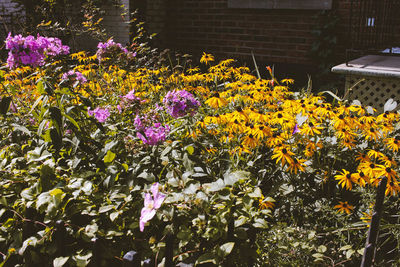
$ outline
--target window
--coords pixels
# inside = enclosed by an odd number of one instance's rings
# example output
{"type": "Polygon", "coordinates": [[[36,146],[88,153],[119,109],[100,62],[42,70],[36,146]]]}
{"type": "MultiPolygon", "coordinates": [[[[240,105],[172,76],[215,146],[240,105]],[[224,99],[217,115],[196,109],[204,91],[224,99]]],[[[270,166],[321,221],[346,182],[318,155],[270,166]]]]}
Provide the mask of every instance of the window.
{"type": "Polygon", "coordinates": [[[228,0],[228,8],[241,8],[274,9],[332,9],[332,0],[228,0]]]}

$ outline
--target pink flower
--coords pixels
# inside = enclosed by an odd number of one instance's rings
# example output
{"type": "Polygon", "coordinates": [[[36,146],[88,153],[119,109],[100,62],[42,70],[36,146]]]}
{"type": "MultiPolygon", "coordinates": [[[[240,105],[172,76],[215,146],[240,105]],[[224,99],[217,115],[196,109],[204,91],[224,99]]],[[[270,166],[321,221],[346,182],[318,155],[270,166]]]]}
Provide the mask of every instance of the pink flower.
{"type": "Polygon", "coordinates": [[[144,206],[141,211],[141,215],[139,224],[140,228],[140,231],[143,232],[145,224],[149,221],[155,216],[156,212],[156,210],[160,208],[166,196],[166,195],[163,194],[159,192],[159,183],[156,183],[151,186],[151,190],[153,197],[152,197],[150,193],[146,193],[145,195],[144,202],[144,206]]]}
{"type": "Polygon", "coordinates": [[[94,116],[98,121],[102,123],[105,122],[110,115],[110,113],[107,108],[102,108],[98,107],[92,111],[89,106],[88,110],[88,114],[91,116],[95,115],[94,116]]]}

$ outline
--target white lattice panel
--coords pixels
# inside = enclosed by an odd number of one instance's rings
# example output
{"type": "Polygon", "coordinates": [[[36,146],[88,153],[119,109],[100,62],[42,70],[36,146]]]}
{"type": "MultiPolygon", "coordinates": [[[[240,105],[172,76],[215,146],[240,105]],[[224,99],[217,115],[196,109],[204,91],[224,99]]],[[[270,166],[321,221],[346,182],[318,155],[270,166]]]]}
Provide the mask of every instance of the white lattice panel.
{"type": "Polygon", "coordinates": [[[349,92],[348,99],[353,100],[357,99],[365,106],[371,106],[375,108],[379,111],[383,111],[383,107],[387,100],[391,98],[395,100],[400,104],[400,79],[394,78],[373,77],[369,76],[361,76],[348,75],[346,78],[346,90],[352,88],[349,92]]]}

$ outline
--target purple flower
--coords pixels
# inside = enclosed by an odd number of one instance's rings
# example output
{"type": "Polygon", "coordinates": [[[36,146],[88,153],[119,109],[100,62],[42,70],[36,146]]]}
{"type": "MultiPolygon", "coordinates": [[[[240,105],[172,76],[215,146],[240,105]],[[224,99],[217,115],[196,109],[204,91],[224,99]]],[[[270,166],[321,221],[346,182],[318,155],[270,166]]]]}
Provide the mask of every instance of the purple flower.
{"type": "Polygon", "coordinates": [[[87,80],[83,75],[83,74],[77,71],[71,70],[66,73],[63,74],[62,79],[62,80],[69,81],[77,81],[82,84],[83,84],[87,82],[87,80]]]}
{"type": "Polygon", "coordinates": [[[94,116],[98,121],[102,123],[105,122],[110,115],[110,111],[109,113],[108,109],[104,108],[97,107],[97,108],[92,111],[89,107],[88,110],[88,114],[91,116],[95,115],[94,116]]]}
{"type": "Polygon", "coordinates": [[[121,100],[121,101],[119,104],[120,108],[117,108],[120,110],[120,114],[124,109],[129,108],[134,111],[140,109],[141,105],[141,104],[145,101],[141,99],[134,94],[135,92],[136,91],[132,90],[127,94],[123,96],[120,96],[121,100]]]}
{"type": "Polygon", "coordinates": [[[152,145],[156,145],[161,143],[165,141],[166,139],[166,135],[170,130],[170,128],[167,124],[163,127],[160,123],[156,123],[152,126],[145,128],[143,133],[138,132],[137,135],[143,142],[145,144],[152,145]]]}
{"type": "Polygon", "coordinates": [[[134,125],[137,131],[141,131],[144,130],[145,127],[144,126],[142,122],[142,120],[140,116],[138,115],[137,114],[134,120],[134,125]]]}
{"type": "Polygon", "coordinates": [[[134,57],[137,53],[133,54],[131,53],[124,47],[119,43],[115,43],[112,38],[108,40],[108,41],[104,43],[100,42],[97,47],[98,49],[96,53],[97,57],[100,62],[103,58],[112,56],[114,54],[124,54],[129,58],[134,57]]]}
{"type": "Polygon", "coordinates": [[[171,91],[167,93],[163,100],[163,103],[167,110],[167,111],[172,117],[176,118],[184,116],[188,114],[193,115],[197,110],[200,105],[199,101],[195,99],[193,95],[185,90],[181,90],[179,91],[175,91],[171,92],[171,91]]]}
{"type": "Polygon", "coordinates": [[[298,124],[295,124],[292,134],[293,135],[299,132],[300,132],[300,130],[298,126],[298,124]]]}
{"type": "Polygon", "coordinates": [[[41,66],[45,64],[45,59],[55,56],[69,53],[69,47],[62,44],[60,39],[52,37],[49,38],[38,35],[36,38],[30,35],[31,36],[24,37],[20,35],[11,36],[11,32],[6,39],[6,47],[9,51],[7,61],[9,68],[13,69],[21,65],[29,65],[33,67],[41,66]]]}
{"type": "Polygon", "coordinates": [[[159,192],[159,185],[160,184],[156,183],[151,186],[152,197],[150,193],[145,194],[144,202],[144,206],[141,211],[140,222],[139,221],[140,231],[143,232],[146,223],[152,219],[155,215],[156,214],[156,210],[160,208],[166,196],[166,195],[163,194],[159,192]]]}

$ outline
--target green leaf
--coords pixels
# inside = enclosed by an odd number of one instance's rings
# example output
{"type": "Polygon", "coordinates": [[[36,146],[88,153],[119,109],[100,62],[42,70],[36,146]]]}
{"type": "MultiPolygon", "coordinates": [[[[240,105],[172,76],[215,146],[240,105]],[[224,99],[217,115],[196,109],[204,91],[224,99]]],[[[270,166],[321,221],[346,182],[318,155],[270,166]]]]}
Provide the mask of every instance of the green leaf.
{"type": "Polygon", "coordinates": [[[341,251],[350,249],[353,247],[350,245],[346,245],[342,247],[339,249],[341,251]]]}
{"type": "Polygon", "coordinates": [[[6,222],[2,224],[2,228],[3,227],[7,228],[12,226],[14,223],[15,219],[11,218],[9,218],[6,222]]]}
{"type": "Polygon", "coordinates": [[[64,198],[65,194],[61,189],[57,188],[54,189],[50,191],[50,196],[52,196],[55,201],[55,204],[58,205],[59,205],[59,202],[60,204],[63,198],[64,198]]]}
{"type": "Polygon", "coordinates": [[[43,191],[48,191],[51,187],[52,182],[56,177],[53,168],[52,168],[47,165],[43,165],[40,170],[40,183],[43,191]]]}
{"type": "Polygon", "coordinates": [[[118,211],[114,211],[116,212],[112,212],[109,217],[110,217],[110,220],[113,221],[117,218],[120,212],[118,211]]]}
{"type": "Polygon", "coordinates": [[[258,187],[256,187],[254,191],[255,192],[250,193],[249,196],[249,197],[256,198],[260,198],[262,197],[262,193],[260,188],[258,187]]]}
{"type": "Polygon", "coordinates": [[[194,147],[190,145],[186,147],[187,152],[191,155],[194,153],[194,147]]]}
{"type": "Polygon", "coordinates": [[[62,120],[62,115],[60,109],[57,107],[51,107],[49,108],[50,116],[51,120],[52,118],[53,123],[57,130],[59,135],[61,136],[62,134],[63,125],[62,120]]]}
{"type": "Polygon", "coordinates": [[[99,208],[99,213],[104,213],[108,211],[113,209],[115,206],[113,205],[106,205],[108,206],[103,206],[99,208]]]}
{"type": "Polygon", "coordinates": [[[53,266],[56,267],[60,267],[64,265],[69,259],[69,257],[57,257],[59,258],[55,258],[53,261],[53,266]]]}
{"type": "Polygon", "coordinates": [[[36,87],[38,91],[40,94],[44,94],[45,93],[44,84],[44,83],[43,79],[39,79],[37,84],[36,87]]]}
{"type": "Polygon", "coordinates": [[[231,186],[237,182],[241,181],[245,181],[250,175],[250,173],[249,172],[241,171],[235,171],[237,172],[228,173],[224,175],[224,179],[225,185],[229,185],[231,186]]]}
{"type": "Polygon", "coordinates": [[[348,259],[352,258],[350,257],[356,252],[352,249],[349,249],[346,253],[346,258],[348,259]]]}
{"type": "Polygon", "coordinates": [[[64,114],[64,117],[69,121],[79,130],[81,129],[79,125],[71,116],[64,114]]]}
{"type": "Polygon", "coordinates": [[[197,259],[197,260],[195,264],[195,265],[207,263],[217,264],[217,262],[214,253],[206,253],[202,255],[197,259]]]}
{"type": "Polygon", "coordinates": [[[62,145],[62,138],[57,129],[55,128],[51,128],[50,131],[50,137],[53,145],[56,150],[57,150],[61,149],[62,145]]]}
{"type": "Polygon", "coordinates": [[[318,258],[322,258],[325,256],[323,254],[319,253],[316,253],[312,254],[313,257],[318,258]]]}
{"type": "Polygon", "coordinates": [[[11,96],[5,96],[1,99],[0,104],[0,114],[5,115],[6,115],[7,112],[9,108],[12,98],[11,96]]]}
{"type": "Polygon", "coordinates": [[[23,132],[28,135],[31,136],[31,134],[30,130],[29,130],[25,127],[24,126],[13,123],[10,125],[13,126],[14,130],[14,131],[18,130],[23,132]]]}
{"type": "Polygon", "coordinates": [[[326,246],[322,245],[320,245],[317,250],[318,252],[322,253],[326,252],[327,248],[326,246]]]}
{"type": "Polygon", "coordinates": [[[115,153],[114,153],[110,150],[108,150],[106,155],[105,155],[103,159],[104,161],[104,163],[110,163],[115,159],[116,155],[115,153]]]}
{"type": "Polygon", "coordinates": [[[226,243],[221,246],[220,247],[221,252],[222,250],[223,256],[225,256],[229,255],[232,251],[234,247],[235,243],[233,242],[230,242],[226,243]]]}

